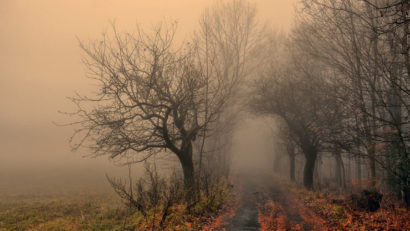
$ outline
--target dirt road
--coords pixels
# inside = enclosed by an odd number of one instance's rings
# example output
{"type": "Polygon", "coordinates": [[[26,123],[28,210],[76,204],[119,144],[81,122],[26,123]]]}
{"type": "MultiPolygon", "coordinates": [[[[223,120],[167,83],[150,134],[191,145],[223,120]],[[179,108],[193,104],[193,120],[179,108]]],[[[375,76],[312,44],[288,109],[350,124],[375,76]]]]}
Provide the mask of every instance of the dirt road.
{"type": "Polygon", "coordinates": [[[302,205],[302,203],[296,200],[285,190],[281,190],[278,184],[273,179],[272,175],[260,173],[254,174],[246,173],[248,174],[238,174],[235,180],[240,186],[239,194],[241,203],[232,215],[225,217],[218,228],[213,230],[243,231],[254,230],[326,230],[323,224],[324,222],[311,211],[302,205]]]}

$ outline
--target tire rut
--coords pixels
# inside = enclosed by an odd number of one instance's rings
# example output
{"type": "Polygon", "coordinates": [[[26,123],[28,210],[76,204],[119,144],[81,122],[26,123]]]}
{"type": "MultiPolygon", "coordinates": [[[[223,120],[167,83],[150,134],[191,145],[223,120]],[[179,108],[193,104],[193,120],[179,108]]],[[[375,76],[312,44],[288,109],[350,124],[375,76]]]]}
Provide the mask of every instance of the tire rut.
{"type": "Polygon", "coordinates": [[[292,200],[290,196],[280,188],[279,184],[275,183],[271,174],[244,174],[236,176],[236,182],[241,188],[240,192],[242,204],[236,211],[235,215],[224,219],[221,226],[213,230],[239,231],[262,230],[260,231],[275,230],[303,230],[307,231],[314,230],[322,230],[321,226],[317,226],[309,221],[311,212],[306,212],[307,208],[300,203],[292,200]]]}

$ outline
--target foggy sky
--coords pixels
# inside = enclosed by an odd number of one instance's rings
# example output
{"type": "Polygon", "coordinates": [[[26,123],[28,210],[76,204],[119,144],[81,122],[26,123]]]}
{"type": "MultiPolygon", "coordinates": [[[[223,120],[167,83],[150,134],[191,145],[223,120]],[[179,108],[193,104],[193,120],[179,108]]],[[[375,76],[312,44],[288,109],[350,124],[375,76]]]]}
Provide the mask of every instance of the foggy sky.
{"type": "MultiPolygon", "coordinates": [[[[103,31],[108,29],[110,21],[114,20],[120,30],[132,31],[137,23],[146,28],[165,19],[178,20],[178,39],[187,39],[195,28],[201,12],[213,2],[208,0],[79,0],[0,0],[0,163],[0,180],[11,180],[17,175],[25,173],[29,175],[41,172],[45,174],[65,168],[79,169],[85,172],[91,169],[103,169],[98,174],[111,166],[106,157],[95,159],[84,159],[80,157],[87,151],[72,153],[69,148],[68,139],[73,129],[69,127],[57,127],[53,123],[69,122],[67,118],[59,114],[57,110],[68,111],[74,109],[70,101],[65,98],[73,95],[75,91],[87,93],[93,86],[85,76],[85,71],[81,61],[81,54],[76,37],[82,40],[98,39],[103,31]]],[[[256,0],[260,21],[266,20],[279,30],[289,30],[293,17],[292,0],[256,0]]]]}

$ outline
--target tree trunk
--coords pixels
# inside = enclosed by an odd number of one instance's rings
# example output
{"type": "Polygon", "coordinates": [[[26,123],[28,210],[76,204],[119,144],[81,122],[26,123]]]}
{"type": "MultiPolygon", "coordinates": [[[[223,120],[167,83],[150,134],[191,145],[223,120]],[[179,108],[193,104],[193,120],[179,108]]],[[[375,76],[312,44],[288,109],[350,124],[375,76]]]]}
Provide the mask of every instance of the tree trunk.
{"type": "Polygon", "coordinates": [[[403,186],[403,189],[402,189],[404,196],[403,194],[404,199],[403,197],[405,203],[406,203],[407,208],[410,208],[410,190],[408,186],[403,186]]]}
{"type": "Polygon", "coordinates": [[[336,176],[338,183],[340,187],[345,188],[346,184],[345,183],[345,173],[343,160],[339,151],[338,151],[333,155],[335,155],[336,165],[336,176]]]}
{"type": "Polygon", "coordinates": [[[288,157],[289,155],[290,169],[290,180],[294,182],[295,180],[295,148],[292,142],[290,141],[288,141],[286,146],[288,157]]]}
{"type": "Polygon", "coordinates": [[[178,155],[183,170],[184,178],[184,185],[185,189],[188,193],[192,193],[193,188],[194,184],[194,166],[192,156],[192,145],[190,142],[183,150],[182,155],[178,155]]]}
{"type": "Polygon", "coordinates": [[[342,185],[345,190],[346,186],[346,180],[345,167],[343,161],[341,162],[342,172],[342,180],[343,178],[342,183],[342,185]]]}
{"type": "Polygon", "coordinates": [[[336,178],[337,183],[340,187],[342,185],[342,181],[341,170],[340,159],[337,153],[334,154],[334,155],[336,163],[336,170],[335,168],[336,178]]]}
{"type": "Polygon", "coordinates": [[[358,183],[358,187],[361,188],[362,180],[361,164],[361,157],[359,156],[356,157],[357,169],[357,178],[356,178],[358,183]]]}
{"type": "MultiPolygon", "coordinates": [[[[402,52],[404,56],[406,69],[407,69],[407,76],[410,76],[410,67],[409,46],[409,40],[408,42],[409,34],[409,25],[408,14],[408,10],[402,12],[402,17],[407,20],[404,20],[403,29],[402,52]]],[[[399,149],[403,152],[401,152],[401,156],[404,161],[401,162],[405,165],[402,168],[401,174],[403,179],[402,178],[403,187],[404,199],[408,209],[410,206],[410,201],[409,176],[408,178],[409,174],[408,156],[405,150],[401,150],[404,146],[402,143],[403,146],[398,146],[402,148],[399,149]]],[[[404,1],[403,9],[409,9],[409,3],[408,1],[404,1]]],[[[401,120],[401,114],[400,117],[400,121],[397,126],[400,126],[401,120]]],[[[401,109],[397,108],[397,113],[399,113],[399,109],[401,112],[401,109]]]]}
{"type": "Polygon", "coordinates": [[[320,170],[321,162],[320,158],[316,158],[313,174],[313,178],[315,182],[316,185],[313,185],[312,189],[313,188],[318,188],[316,189],[321,190],[322,178],[321,180],[320,170]]]}
{"type": "Polygon", "coordinates": [[[182,162],[181,162],[183,170],[184,176],[184,185],[186,190],[188,191],[192,190],[192,186],[194,185],[194,168],[193,164],[192,157],[191,158],[187,158],[182,162]]]}
{"type": "Polygon", "coordinates": [[[369,160],[369,164],[371,177],[371,181],[370,186],[373,187],[376,185],[376,170],[375,153],[374,146],[373,146],[368,150],[369,160]]]}
{"type": "Polygon", "coordinates": [[[293,183],[295,180],[295,156],[296,155],[293,154],[289,155],[290,161],[290,179],[293,183]]]}
{"type": "Polygon", "coordinates": [[[274,173],[280,174],[281,157],[281,155],[278,154],[276,155],[275,156],[273,164],[273,169],[274,173]]]}
{"type": "Polygon", "coordinates": [[[304,152],[306,159],[304,170],[304,178],[303,180],[305,188],[309,189],[313,189],[313,178],[315,166],[315,164],[317,156],[317,151],[315,150],[316,149],[311,147],[306,149],[305,148],[304,152]]]}

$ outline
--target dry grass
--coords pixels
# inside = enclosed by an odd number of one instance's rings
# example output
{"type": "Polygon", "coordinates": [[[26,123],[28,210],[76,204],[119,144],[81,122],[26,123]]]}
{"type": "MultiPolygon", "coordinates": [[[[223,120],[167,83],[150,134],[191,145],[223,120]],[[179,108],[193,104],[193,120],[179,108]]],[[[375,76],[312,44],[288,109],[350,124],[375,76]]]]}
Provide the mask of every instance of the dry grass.
{"type": "Polygon", "coordinates": [[[132,216],[111,191],[110,190],[98,192],[79,192],[68,194],[64,194],[52,192],[35,194],[3,194],[0,198],[0,231],[25,230],[133,230],[132,225],[132,216]]]}

